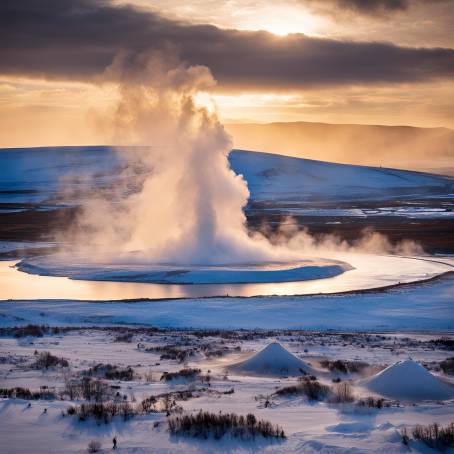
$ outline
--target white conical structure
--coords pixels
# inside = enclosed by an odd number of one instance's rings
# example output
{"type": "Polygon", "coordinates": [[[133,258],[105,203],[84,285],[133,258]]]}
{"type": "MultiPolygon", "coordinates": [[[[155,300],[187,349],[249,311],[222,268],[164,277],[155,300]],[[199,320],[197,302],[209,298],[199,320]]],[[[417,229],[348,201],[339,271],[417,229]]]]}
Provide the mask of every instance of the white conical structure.
{"type": "Polygon", "coordinates": [[[387,397],[402,400],[416,401],[421,400],[445,400],[454,397],[454,388],[433,375],[420,364],[410,359],[402,361],[398,361],[372,377],[363,381],[363,386],[369,390],[387,397]]]}
{"type": "Polygon", "coordinates": [[[275,342],[270,344],[262,350],[243,362],[237,363],[229,367],[229,371],[254,375],[281,376],[298,376],[307,373],[312,373],[312,369],[306,363],[289,352],[278,342],[275,342]]]}

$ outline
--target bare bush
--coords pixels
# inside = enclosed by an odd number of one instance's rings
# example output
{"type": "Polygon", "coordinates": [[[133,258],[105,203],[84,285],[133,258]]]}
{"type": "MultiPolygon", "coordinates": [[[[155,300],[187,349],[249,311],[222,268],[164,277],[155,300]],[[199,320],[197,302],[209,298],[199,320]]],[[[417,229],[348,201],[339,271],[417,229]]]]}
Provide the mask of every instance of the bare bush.
{"type": "Polygon", "coordinates": [[[49,352],[41,352],[35,362],[33,366],[37,369],[47,369],[51,367],[69,367],[69,363],[66,359],[57,357],[53,355],[49,352]]]}
{"type": "Polygon", "coordinates": [[[303,377],[297,385],[289,386],[278,389],[275,393],[276,395],[281,396],[289,395],[294,394],[302,394],[306,396],[309,400],[323,400],[329,393],[330,388],[327,386],[322,384],[316,380],[314,380],[309,377],[303,377]]]}
{"type": "Polygon", "coordinates": [[[85,377],[80,380],[76,379],[69,380],[65,382],[65,386],[61,396],[66,396],[71,400],[83,398],[90,401],[93,400],[97,402],[102,402],[107,400],[113,396],[113,390],[105,381],[88,377],[85,377]]]}
{"type": "Polygon", "coordinates": [[[366,398],[358,400],[357,405],[361,407],[365,407],[374,408],[380,409],[384,407],[388,407],[392,404],[388,401],[384,401],[386,400],[382,398],[374,398],[373,396],[369,396],[366,398]]]}
{"type": "Polygon", "coordinates": [[[452,422],[445,427],[440,426],[436,423],[425,426],[419,425],[415,426],[412,430],[412,435],[414,439],[419,440],[423,442],[428,446],[437,449],[442,450],[454,446],[454,422],[452,422]]]}
{"type": "Polygon", "coordinates": [[[122,368],[116,365],[108,364],[104,364],[100,363],[93,367],[85,371],[84,370],[84,375],[90,376],[101,377],[110,380],[133,381],[136,375],[131,367],[122,368]]]}
{"type": "Polygon", "coordinates": [[[365,369],[365,368],[369,367],[369,364],[359,361],[349,361],[339,360],[331,361],[326,359],[321,361],[320,360],[320,365],[325,368],[333,372],[337,372],[346,374],[349,373],[358,373],[365,369]]]}
{"type": "Polygon", "coordinates": [[[191,368],[185,368],[175,372],[164,372],[161,377],[160,380],[169,381],[180,378],[191,380],[195,379],[196,377],[200,375],[201,371],[201,369],[191,368]]]}
{"type": "Polygon", "coordinates": [[[81,421],[85,421],[91,417],[95,419],[106,423],[110,422],[113,417],[118,416],[122,416],[125,421],[137,414],[137,412],[129,402],[123,401],[118,402],[112,401],[106,402],[82,403],[81,405],[74,407],[67,408],[67,415],[77,415],[81,421]]]}
{"type": "Polygon", "coordinates": [[[336,385],[330,396],[329,401],[332,403],[349,403],[354,401],[354,395],[350,383],[346,382],[341,382],[336,385]]]}
{"type": "Polygon", "coordinates": [[[0,388],[0,398],[14,398],[28,400],[36,400],[40,399],[47,400],[53,400],[57,397],[54,391],[50,390],[47,386],[42,386],[39,391],[32,391],[27,388],[18,387],[12,388],[0,388]]]}
{"type": "Polygon", "coordinates": [[[88,452],[91,453],[96,453],[100,451],[102,446],[100,441],[98,440],[91,440],[88,444],[88,452]]]}
{"type": "Polygon", "coordinates": [[[168,419],[168,427],[171,434],[188,436],[196,438],[202,438],[206,439],[210,437],[217,439],[222,438],[226,433],[233,437],[242,439],[253,438],[258,435],[268,438],[285,438],[285,434],[282,428],[267,421],[263,420],[258,420],[253,414],[249,414],[245,417],[232,413],[218,414],[201,411],[194,415],[188,415],[173,417],[168,419]]]}
{"type": "Polygon", "coordinates": [[[157,412],[156,407],[157,402],[158,400],[153,396],[151,396],[141,401],[143,402],[140,403],[141,409],[143,414],[149,414],[147,413],[157,412]]]}
{"type": "Polygon", "coordinates": [[[167,345],[168,346],[162,346],[154,347],[146,349],[146,351],[159,353],[161,354],[160,359],[163,360],[175,360],[181,363],[187,360],[187,359],[195,354],[195,349],[184,349],[180,347],[167,345]]]}

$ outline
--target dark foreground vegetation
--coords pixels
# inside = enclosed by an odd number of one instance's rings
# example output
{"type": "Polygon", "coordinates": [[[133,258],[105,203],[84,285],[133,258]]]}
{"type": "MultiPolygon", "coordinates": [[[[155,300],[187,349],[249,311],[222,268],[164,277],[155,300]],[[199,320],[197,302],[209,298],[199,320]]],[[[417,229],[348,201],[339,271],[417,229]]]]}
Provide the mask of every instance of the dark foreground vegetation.
{"type": "Polygon", "coordinates": [[[132,381],[135,377],[134,371],[131,367],[127,367],[123,368],[116,365],[108,364],[104,364],[100,363],[89,369],[83,372],[85,376],[94,377],[99,377],[104,378],[108,380],[132,381]]]}
{"type": "Polygon", "coordinates": [[[313,377],[303,377],[298,384],[284,387],[276,390],[275,395],[279,396],[298,395],[302,395],[306,396],[310,400],[322,400],[326,398],[330,392],[330,388],[327,386],[322,384],[313,377]]]}
{"type": "Polygon", "coordinates": [[[359,373],[369,366],[367,363],[360,361],[352,361],[336,360],[332,361],[328,360],[323,360],[319,362],[321,366],[333,372],[337,372],[346,374],[349,373],[359,373]]]}
{"type": "Polygon", "coordinates": [[[436,423],[425,426],[419,425],[415,426],[411,431],[411,437],[410,436],[406,428],[401,430],[402,442],[407,446],[412,436],[413,439],[421,441],[430,447],[441,451],[454,446],[454,422],[452,422],[444,427],[439,425],[436,423]]]}
{"type": "Polygon", "coordinates": [[[175,372],[164,372],[159,380],[170,381],[177,379],[180,379],[193,380],[198,376],[201,374],[201,369],[195,368],[185,368],[175,372]]]}
{"type": "Polygon", "coordinates": [[[39,391],[33,391],[27,388],[20,387],[8,388],[0,388],[0,398],[14,398],[28,400],[53,400],[57,399],[57,396],[53,390],[51,390],[46,386],[42,386],[39,391]]]}
{"type": "Polygon", "coordinates": [[[65,368],[69,367],[69,363],[66,359],[58,357],[53,355],[49,352],[40,352],[37,356],[34,366],[37,369],[47,369],[53,367],[61,367],[65,368]]]}
{"type": "Polygon", "coordinates": [[[248,439],[254,438],[258,435],[266,438],[285,439],[285,434],[282,428],[267,421],[263,420],[259,420],[252,414],[248,414],[246,417],[232,413],[218,414],[201,411],[194,415],[187,415],[172,417],[168,419],[168,427],[171,434],[176,435],[182,435],[197,438],[201,438],[206,439],[212,437],[216,439],[220,439],[227,434],[235,438],[248,439]]]}
{"type": "Polygon", "coordinates": [[[308,400],[317,401],[326,400],[331,403],[349,403],[355,400],[350,383],[346,382],[341,382],[337,383],[332,387],[322,384],[314,376],[306,377],[307,376],[300,378],[298,384],[281,388],[277,390],[274,394],[276,396],[301,395],[305,396],[308,400]]]}
{"type": "Polygon", "coordinates": [[[440,367],[445,374],[454,375],[454,357],[450,357],[440,363],[440,367]]]}

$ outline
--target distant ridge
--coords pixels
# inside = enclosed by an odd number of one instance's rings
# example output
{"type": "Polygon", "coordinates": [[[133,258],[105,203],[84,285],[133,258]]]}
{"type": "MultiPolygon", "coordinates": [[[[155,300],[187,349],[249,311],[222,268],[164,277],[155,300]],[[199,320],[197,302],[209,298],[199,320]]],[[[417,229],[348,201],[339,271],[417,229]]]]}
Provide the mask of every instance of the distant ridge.
{"type": "Polygon", "coordinates": [[[454,155],[454,130],[442,127],[432,128],[424,128],[409,126],[399,126],[321,123],[303,122],[276,122],[267,124],[247,123],[226,124],[226,129],[232,135],[235,148],[263,151],[326,161],[418,170],[433,171],[448,173],[452,171],[454,155]]]}

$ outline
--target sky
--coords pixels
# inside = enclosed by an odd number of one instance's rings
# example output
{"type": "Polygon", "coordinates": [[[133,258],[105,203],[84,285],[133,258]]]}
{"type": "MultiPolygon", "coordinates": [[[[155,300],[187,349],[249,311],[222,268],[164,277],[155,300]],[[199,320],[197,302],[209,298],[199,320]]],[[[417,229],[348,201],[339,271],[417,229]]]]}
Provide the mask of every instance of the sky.
{"type": "Polygon", "coordinates": [[[145,56],[158,52],[169,53],[192,65],[206,65],[218,81],[212,92],[224,123],[254,123],[303,121],[337,123],[405,125],[454,128],[454,0],[229,0],[222,2],[211,0],[21,0],[0,2],[0,147],[107,143],[108,139],[103,132],[102,117],[118,101],[118,82],[112,69],[120,59],[124,65],[137,66],[145,56]]]}

